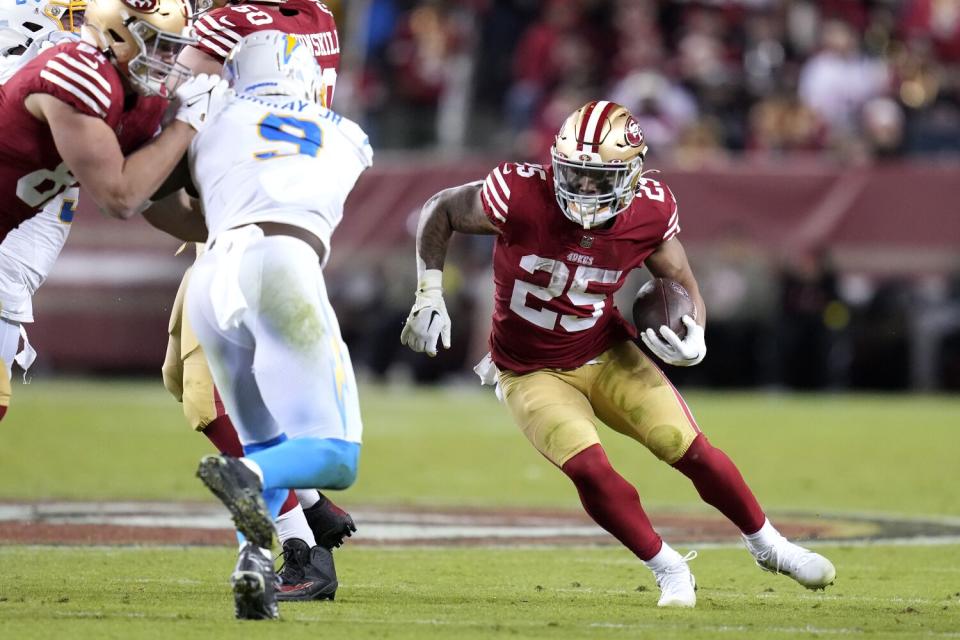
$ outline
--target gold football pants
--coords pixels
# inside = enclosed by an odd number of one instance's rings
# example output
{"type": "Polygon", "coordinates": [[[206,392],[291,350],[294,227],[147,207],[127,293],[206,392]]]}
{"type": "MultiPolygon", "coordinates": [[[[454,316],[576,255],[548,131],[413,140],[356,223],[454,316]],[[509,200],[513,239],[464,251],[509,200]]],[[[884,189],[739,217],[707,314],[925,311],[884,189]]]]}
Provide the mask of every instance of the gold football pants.
{"type": "Polygon", "coordinates": [[[613,429],[641,443],[663,461],[673,464],[683,456],[699,432],[698,428],[683,399],[656,365],[632,342],[626,341],[615,346],[598,357],[595,364],[587,364],[572,370],[544,369],[524,374],[502,371],[498,377],[505,402],[516,423],[537,450],[559,467],[581,451],[600,442],[596,426],[597,418],[613,429]]]}
{"type": "Polygon", "coordinates": [[[199,431],[203,430],[217,415],[214,386],[205,355],[191,327],[184,308],[184,300],[192,268],[184,273],[171,313],[168,329],[169,336],[167,350],[162,370],[164,386],[183,406],[184,415],[192,428],[199,431]]]}

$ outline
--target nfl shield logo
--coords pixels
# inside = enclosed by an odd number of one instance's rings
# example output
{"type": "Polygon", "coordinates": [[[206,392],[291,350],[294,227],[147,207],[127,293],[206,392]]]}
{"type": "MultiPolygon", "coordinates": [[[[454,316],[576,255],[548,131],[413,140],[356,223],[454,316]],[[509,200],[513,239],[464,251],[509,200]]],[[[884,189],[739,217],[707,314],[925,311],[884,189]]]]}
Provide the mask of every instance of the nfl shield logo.
{"type": "Polygon", "coordinates": [[[594,238],[593,236],[588,234],[584,234],[581,238],[579,243],[581,247],[586,248],[591,248],[593,244],[594,238]]]}

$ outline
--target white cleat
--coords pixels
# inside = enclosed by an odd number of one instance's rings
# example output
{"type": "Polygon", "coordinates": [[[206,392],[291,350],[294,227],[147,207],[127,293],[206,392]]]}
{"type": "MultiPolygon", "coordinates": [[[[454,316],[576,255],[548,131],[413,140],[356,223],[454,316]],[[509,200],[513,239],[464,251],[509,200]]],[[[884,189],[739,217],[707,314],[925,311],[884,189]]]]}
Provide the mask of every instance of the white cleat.
{"type": "Polygon", "coordinates": [[[812,590],[821,590],[832,584],[836,577],[836,570],[832,563],[823,556],[793,543],[780,535],[777,540],[772,544],[761,547],[755,547],[746,541],[747,547],[756,560],[757,565],[764,570],[789,576],[805,587],[812,590]]]}
{"type": "Polygon", "coordinates": [[[687,563],[697,557],[697,551],[691,551],[683,557],[676,553],[678,560],[664,568],[653,569],[656,582],[661,591],[661,596],[658,602],[658,607],[676,607],[693,608],[696,604],[696,581],[687,563]]]}

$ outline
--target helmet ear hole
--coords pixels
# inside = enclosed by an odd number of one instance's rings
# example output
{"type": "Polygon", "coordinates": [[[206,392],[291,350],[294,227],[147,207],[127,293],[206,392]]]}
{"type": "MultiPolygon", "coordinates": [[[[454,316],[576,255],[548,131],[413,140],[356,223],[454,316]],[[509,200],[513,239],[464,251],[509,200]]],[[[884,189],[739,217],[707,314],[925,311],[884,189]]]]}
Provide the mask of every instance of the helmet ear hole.
{"type": "Polygon", "coordinates": [[[25,28],[34,33],[40,31],[44,28],[42,25],[32,22],[23,22],[22,24],[25,28]]]}
{"type": "Polygon", "coordinates": [[[108,29],[108,33],[113,41],[119,43],[125,43],[125,39],[116,31],[113,28],[108,29]]]}

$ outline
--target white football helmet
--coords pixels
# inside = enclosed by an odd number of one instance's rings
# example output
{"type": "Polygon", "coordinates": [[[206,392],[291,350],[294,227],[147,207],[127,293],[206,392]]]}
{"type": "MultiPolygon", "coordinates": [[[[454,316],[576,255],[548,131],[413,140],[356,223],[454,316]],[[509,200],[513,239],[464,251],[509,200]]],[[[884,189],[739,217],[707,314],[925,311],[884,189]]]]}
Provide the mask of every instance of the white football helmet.
{"type": "Polygon", "coordinates": [[[55,31],[66,31],[79,32],[83,21],[83,16],[86,6],[85,0],[0,0],[0,55],[20,55],[34,42],[43,38],[55,31]]]}
{"type": "Polygon", "coordinates": [[[323,105],[325,93],[319,65],[310,49],[302,44],[296,37],[277,30],[264,30],[247,35],[232,49],[224,64],[224,77],[238,93],[258,96],[281,95],[301,98],[323,105]]]}
{"type": "Polygon", "coordinates": [[[551,151],[556,199],[565,216],[587,229],[602,225],[627,208],[633,200],[647,149],[642,131],[633,115],[624,106],[608,101],[592,101],[571,114],[561,127],[551,151]]]}

